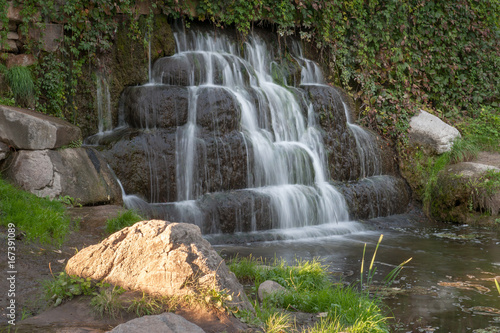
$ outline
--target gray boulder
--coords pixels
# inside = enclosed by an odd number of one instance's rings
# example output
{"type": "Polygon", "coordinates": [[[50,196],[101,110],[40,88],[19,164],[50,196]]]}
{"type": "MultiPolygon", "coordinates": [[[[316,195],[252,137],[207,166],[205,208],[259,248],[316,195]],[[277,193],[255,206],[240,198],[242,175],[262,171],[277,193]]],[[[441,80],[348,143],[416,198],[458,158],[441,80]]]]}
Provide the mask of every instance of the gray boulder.
{"type": "Polygon", "coordinates": [[[287,290],[277,282],[271,280],[267,280],[260,284],[259,288],[258,289],[258,296],[261,301],[263,301],[265,297],[273,293],[284,291],[287,290]]]}
{"type": "Polygon", "coordinates": [[[81,132],[79,128],[61,119],[39,113],[25,109],[14,107],[0,105],[0,140],[16,149],[40,150],[57,148],[68,145],[73,142],[81,140],[81,132]]]}
{"type": "Polygon", "coordinates": [[[8,157],[10,150],[8,145],[2,142],[0,142],[0,162],[8,157]]]}
{"type": "Polygon", "coordinates": [[[171,313],[162,313],[164,314],[140,317],[119,325],[109,332],[116,333],[135,333],[139,332],[158,333],[204,333],[205,331],[198,326],[190,322],[178,315],[171,313]]]}
{"type": "Polygon", "coordinates": [[[154,295],[166,296],[181,295],[193,295],[208,290],[215,290],[220,293],[230,295],[226,300],[228,306],[252,311],[253,309],[236,277],[227,267],[223,260],[202,236],[198,226],[184,223],[171,223],[159,220],[152,220],[139,222],[113,234],[98,244],[90,246],[81,250],[67,262],[66,271],[69,275],[74,275],[99,281],[104,281],[134,291],[141,291],[154,295]]]}
{"type": "Polygon", "coordinates": [[[445,123],[437,117],[421,109],[420,112],[411,119],[410,124],[409,138],[412,145],[416,145],[433,154],[441,154],[445,152],[450,151],[453,144],[453,141],[461,136],[457,129],[445,123]]]}
{"type": "Polygon", "coordinates": [[[60,196],[70,196],[83,205],[106,203],[122,204],[122,194],[117,180],[105,161],[97,151],[91,148],[68,148],[57,150],[22,150],[12,153],[5,163],[6,169],[3,175],[15,185],[38,196],[53,198],[60,196]]]}

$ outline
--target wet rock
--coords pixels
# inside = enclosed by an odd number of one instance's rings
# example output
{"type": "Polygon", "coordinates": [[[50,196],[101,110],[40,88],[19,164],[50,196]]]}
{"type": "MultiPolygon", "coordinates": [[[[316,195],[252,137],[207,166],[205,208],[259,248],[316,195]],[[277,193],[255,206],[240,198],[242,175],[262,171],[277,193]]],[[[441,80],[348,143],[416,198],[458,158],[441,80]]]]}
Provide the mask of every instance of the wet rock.
{"type": "Polygon", "coordinates": [[[279,292],[285,291],[286,289],[278,283],[274,281],[268,280],[267,280],[260,284],[260,285],[258,289],[258,296],[261,302],[262,301],[263,301],[265,297],[266,297],[271,294],[279,292]]]}
{"type": "Polygon", "coordinates": [[[15,185],[38,196],[53,198],[60,196],[70,196],[83,205],[106,203],[122,203],[121,191],[114,175],[98,152],[90,148],[68,148],[60,150],[37,150],[31,151],[23,150],[12,153],[6,163],[5,176],[15,185]]]}
{"type": "Polygon", "coordinates": [[[175,314],[169,312],[158,315],[140,317],[119,325],[109,332],[114,333],[133,333],[138,332],[161,333],[184,333],[188,332],[197,333],[204,333],[205,331],[198,326],[175,314]]]}
{"type": "Polygon", "coordinates": [[[203,131],[199,132],[192,147],[183,141],[183,128],[177,129],[161,129],[141,132],[127,140],[121,140],[103,151],[104,156],[122,183],[127,194],[135,194],[143,197],[146,201],[159,203],[179,201],[189,199],[195,199],[208,192],[217,192],[235,189],[245,188],[247,184],[247,154],[245,141],[241,133],[235,131],[219,136],[203,131]],[[186,151],[193,148],[191,161],[186,151]],[[177,149],[179,153],[176,158],[177,149]]]}
{"type": "Polygon", "coordinates": [[[420,113],[411,118],[409,136],[410,144],[421,147],[430,153],[435,154],[441,154],[450,151],[453,144],[453,141],[461,136],[457,129],[445,123],[437,117],[425,111],[420,110],[420,113]]]}
{"type": "Polygon", "coordinates": [[[211,131],[221,134],[229,133],[234,130],[239,130],[240,116],[239,108],[234,96],[226,89],[217,87],[202,87],[197,90],[196,120],[196,124],[211,131]]]}
{"type": "Polygon", "coordinates": [[[58,148],[64,146],[81,139],[81,132],[79,128],[61,119],[32,111],[15,107],[3,106],[0,105],[0,140],[8,144],[17,149],[41,150],[58,148]]]}
{"type": "Polygon", "coordinates": [[[187,87],[156,85],[148,85],[144,86],[129,87],[124,90],[124,101],[126,120],[129,125],[136,128],[169,128],[184,125],[187,121],[189,99],[189,93],[187,87]]]}
{"type": "Polygon", "coordinates": [[[157,220],[139,222],[112,235],[98,244],[82,249],[68,261],[66,268],[68,274],[92,279],[98,281],[105,281],[129,290],[145,292],[151,294],[165,296],[196,294],[205,290],[215,289],[220,292],[226,292],[231,295],[231,299],[227,299],[228,305],[247,310],[253,309],[235,275],[230,272],[222,259],[202,236],[199,228],[195,225],[182,223],[173,223],[157,220]]]}
{"type": "Polygon", "coordinates": [[[354,180],[360,177],[360,163],[359,158],[356,152],[356,143],[354,135],[347,129],[347,119],[341,97],[335,88],[324,85],[307,85],[301,86],[307,93],[313,105],[315,111],[318,115],[318,120],[320,125],[324,132],[324,140],[325,148],[328,158],[328,164],[330,168],[330,178],[341,181],[354,180]]]}
{"type": "Polygon", "coordinates": [[[404,180],[398,177],[390,176],[376,176],[363,179],[359,181],[346,183],[347,184],[337,183],[336,185],[343,194],[349,207],[350,217],[354,219],[366,219],[399,214],[406,212],[411,199],[411,195],[409,189],[404,180]]]}
{"type": "Polygon", "coordinates": [[[137,87],[128,87],[124,93],[124,100],[126,120],[130,126],[138,128],[173,128],[187,124],[188,119],[188,109],[190,101],[196,101],[192,111],[196,116],[196,125],[220,135],[239,129],[240,116],[238,107],[234,97],[228,90],[218,87],[203,87],[190,89],[180,86],[154,85],[146,85],[137,87]]]}
{"type": "Polygon", "coordinates": [[[154,82],[171,85],[192,86],[197,86],[203,84],[209,84],[222,85],[226,83],[230,84],[233,82],[224,82],[224,73],[230,71],[234,80],[247,85],[250,78],[250,74],[245,64],[239,58],[234,55],[213,52],[202,53],[193,51],[179,53],[170,57],[165,57],[160,59],[155,62],[152,73],[154,82]]]}
{"type": "Polygon", "coordinates": [[[434,217],[443,221],[462,223],[485,223],[494,224],[494,221],[500,213],[500,188],[494,186],[493,182],[489,180],[494,178],[494,173],[500,173],[500,168],[489,165],[472,162],[462,162],[448,167],[439,173],[436,185],[432,190],[431,212],[434,217]]]}

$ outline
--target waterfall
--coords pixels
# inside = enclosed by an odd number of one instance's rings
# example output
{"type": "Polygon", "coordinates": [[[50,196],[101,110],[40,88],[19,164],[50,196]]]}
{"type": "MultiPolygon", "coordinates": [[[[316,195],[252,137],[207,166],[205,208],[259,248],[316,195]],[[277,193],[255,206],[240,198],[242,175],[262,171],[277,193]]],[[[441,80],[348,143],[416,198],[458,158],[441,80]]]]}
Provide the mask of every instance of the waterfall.
{"type": "Polygon", "coordinates": [[[98,118],[98,134],[101,134],[105,132],[113,129],[112,125],[111,108],[111,102],[108,82],[103,74],[98,73],[96,76],[97,104],[98,118]]]}
{"type": "MultiPolygon", "coordinates": [[[[336,231],[359,230],[359,225],[349,220],[364,215],[349,213],[350,206],[345,195],[358,206],[363,205],[362,200],[381,197],[384,202],[396,192],[389,189],[400,184],[390,176],[375,181],[365,177],[383,174],[379,150],[372,134],[352,122],[348,108],[336,88],[326,85],[321,69],[311,60],[304,58],[299,43],[293,43],[292,58],[284,68],[277,56],[275,46],[260,35],[251,35],[243,45],[226,34],[205,33],[194,30],[189,32],[179,31],[174,33],[177,51],[174,55],[157,60],[150,70],[150,79],[146,85],[126,88],[120,101],[119,120],[121,138],[103,152],[128,191],[138,195],[126,196],[126,205],[140,209],[147,216],[197,224],[205,234],[245,232],[264,230],[285,230],[296,238],[304,229],[313,234],[322,233],[315,227],[324,226],[336,231]],[[345,186],[338,183],[366,179],[361,185],[345,186]],[[377,185],[385,182],[389,188],[382,193],[377,185]],[[358,197],[353,189],[361,189],[368,193],[358,197]]],[[[365,210],[366,214],[393,213],[399,209],[378,207],[365,210]]]]}

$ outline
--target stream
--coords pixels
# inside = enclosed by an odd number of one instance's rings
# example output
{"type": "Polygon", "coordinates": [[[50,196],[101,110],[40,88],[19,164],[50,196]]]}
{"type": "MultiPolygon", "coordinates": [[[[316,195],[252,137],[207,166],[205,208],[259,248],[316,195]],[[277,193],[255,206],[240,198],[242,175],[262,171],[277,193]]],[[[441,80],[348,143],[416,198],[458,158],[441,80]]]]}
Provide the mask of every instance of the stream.
{"type": "MultiPolygon", "coordinates": [[[[422,222],[414,215],[398,215],[385,218],[373,219],[362,224],[351,233],[342,230],[336,235],[325,225],[325,236],[312,235],[299,238],[292,232],[282,235],[281,240],[264,240],[241,243],[245,239],[256,239],[256,234],[238,234],[233,240],[241,244],[227,245],[215,245],[216,249],[227,258],[235,255],[261,257],[265,259],[283,258],[292,264],[295,258],[306,259],[320,258],[336,276],[342,273],[344,282],[358,283],[361,262],[364,244],[367,244],[365,267],[370,262],[380,234],[384,235],[376,256],[375,265],[377,269],[373,284],[378,285],[393,268],[407,259],[412,258],[391,286],[380,294],[388,308],[388,315],[395,318],[391,320],[394,332],[447,332],[451,333],[470,332],[482,333],[491,332],[500,332],[500,296],[495,287],[494,278],[500,279],[500,232],[496,229],[422,222]]],[[[222,242],[216,237],[208,238],[213,243],[222,242]]],[[[269,238],[269,234],[261,237],[269,238]]]]}

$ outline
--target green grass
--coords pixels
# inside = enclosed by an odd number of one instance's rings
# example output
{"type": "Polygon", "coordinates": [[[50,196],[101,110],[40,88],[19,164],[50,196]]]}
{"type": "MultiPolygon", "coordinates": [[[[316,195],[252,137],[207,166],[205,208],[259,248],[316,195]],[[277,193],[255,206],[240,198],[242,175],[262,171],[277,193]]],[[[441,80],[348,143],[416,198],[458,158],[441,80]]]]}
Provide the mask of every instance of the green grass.
{"type": "Polygon", "coordinates": [[[113,233],[131,225],[135,224],[135,223],[143,220],[143,218],[136,213],[136,212],[132,210],[128,210],[119,214],[116,218],[108,219],[106,222],[106,231],[109,233],[113,233]]]}
{"type": "Polygon", "coordinates": [[[35,88],[32,75],[30,69],[27,67],[13,67],[6,70],[5,76],[10,87],[17,104],[21,106],[26,107],[31,106],[34,102],[35,88]]]}
{"type": "Polygon", "coordinates": [[[65,237],[69,230],[70,222],[70,218],[65,214],[66,209],[63,203],[45,198],[40,198],[30,193],[20,190],[0,179],[0,225],[7,226],[11,223],[15,225],[17,232],[23,232],[28,240],[32,241],[37,240],[44,244],[51,243],[59,245],[64,241],[65,237]]]}
{"type": "Polygon", "coordinates": [[[473,117],[467,119],[457,126],[461,132],[465,140],[477,146],[481,150],[500,152],[500,108],[496,108],[489,106],[483,106],[479,109],[474,111],[473,117]]]}
{"type": "MultiPolygon", "coordinates": [[[[284,317],[273,314],[284,309],[290,311],[299,311],[311,313],[325,312],[329,315],[318,325],[317,332],[328,329],[336,328],[328,332],[343,332],[341,331],[376,333],[389,331],[388,318],[382,313],[380,300],[369,298],[368,293],[361,292],[351,287],[346,287],[340,284],[336,284],[330,281],[327,267],[317,260],[308,261],[298,260],[291,266],[281,259],[268,263],[251,257],[249,258],[237,258],[231,261],[229,267],[240,280],[253,281],[257,287],[266,280],[274,280],[286,288],[286,292],[275,293],[267,297],[260,307],[256,303],[256,312],[262,326],[266,331],[275,326],[288,325],[284,317]]],[[[288,332],[284,328],[282,332],[288,332]]],[[[310,329],[311,333],[316,332],[310,329]]]]}

